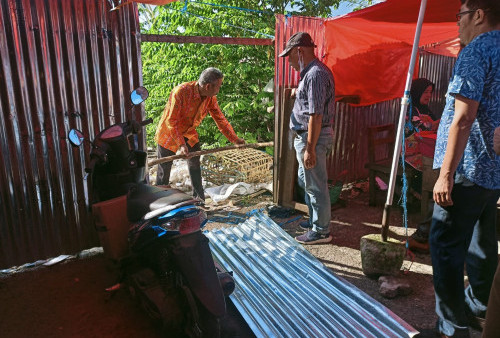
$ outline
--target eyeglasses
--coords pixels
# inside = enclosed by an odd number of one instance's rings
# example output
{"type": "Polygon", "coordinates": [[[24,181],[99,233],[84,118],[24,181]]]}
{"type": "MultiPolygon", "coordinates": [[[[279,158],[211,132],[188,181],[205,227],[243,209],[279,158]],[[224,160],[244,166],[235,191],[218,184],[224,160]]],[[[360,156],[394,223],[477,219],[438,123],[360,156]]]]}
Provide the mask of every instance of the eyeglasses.
{"type": "Polygon", "coordinates": [[[457,21],[460,21],[461,17],[466,14],[472,13],[478,11],[476,10],[467,10],[469,11],[465,11],[457,13],[456,16],[457,21]]]}

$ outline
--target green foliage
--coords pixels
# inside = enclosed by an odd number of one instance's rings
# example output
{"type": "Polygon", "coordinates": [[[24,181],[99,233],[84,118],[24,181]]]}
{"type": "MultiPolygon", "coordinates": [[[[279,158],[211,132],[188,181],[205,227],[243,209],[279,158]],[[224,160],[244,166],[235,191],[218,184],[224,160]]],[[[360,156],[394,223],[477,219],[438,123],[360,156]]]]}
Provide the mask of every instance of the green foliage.
{"type": "MultiPolygon", "coordinates": [[[[165,104],[173,87],[183,82],[197,80],[201,71],[208,67],[217,67],[225,74],[224,83],[217,97],[221,109],[232,125],[238,135],[250,143],[274,140],[274,112],[269,113],[267,109],[273,105],[273,94],[263,92],[263,88],[274,75],[274,46],[264,46],[160,43],[145,42],[141,44],[143,67],[143,84],[150,91],[150,96],[146,103],[146,116],[153,118],[154,123],[148,126],[147,135],[148,145],[154,147],[154,135],[165,104]]],[[[198,36],[213,36],[266,38],[274,35],[275,24],[274,13],[313,16],[327,16],[331,14],[332,6],[338,6],[339,0],[282,1],[278,0],[235,0],[231,1],[213,0],[209,2],[199,1],[178,1],[165,6],[140,6],[141,32],[147,34],[156,34],[198,36]],[[230,7],[244,8],[253,10],[248,11],[230,7]]],[[[213,120],[208,116],[197,130],[205,148],[224,146],[229,142],[218,130],[213,120]]],[[[352,0],[353,3],[366,2],[365,0],[352,0]]]]}
{"type": "MultiPolygon", "coordinates": [[[[150,93],[150,97],[146,102],[146,117],[152,117],[154,122],[147,130],[148,146],[154,146],[154,133],[169,95],[173,87],[183,82],[197,80],[202,70],[211,66],[219,68],[225,74],[224,83],[217,97],[222,111],[231,123],[237,134],[248,142],[259,142],[272,140],[274,129],[274,114],[267,112],[267,108],[273,105],[272,94],[262,92],[263,88],[274,75],[274,46],[252,46],[230,45],[158,43],[142,43],[143,83],[150,93]]],[[[142,27],[142,33],[179,35],[200,36],[267,37],[257,32],[274,36],[274,18],[272,13],[257,13],[188,3],[187,12],[181,12],[184,2],[177,2],[167,6],[141,9],[149,19],[142,27]],[[244,27],[255,32],[246,31],[232,26],[244,27]],[[200,19],[201,16],[212,20],[200,19]]],[[[227,145],[228,141],[220,132],[211,118],[207,117],[197,130],[204,145],[218,147],[227,145]]],[[[242,7],[249,2],[235,1],[232,3],[224,2],[225,5],[242,7]]]]}

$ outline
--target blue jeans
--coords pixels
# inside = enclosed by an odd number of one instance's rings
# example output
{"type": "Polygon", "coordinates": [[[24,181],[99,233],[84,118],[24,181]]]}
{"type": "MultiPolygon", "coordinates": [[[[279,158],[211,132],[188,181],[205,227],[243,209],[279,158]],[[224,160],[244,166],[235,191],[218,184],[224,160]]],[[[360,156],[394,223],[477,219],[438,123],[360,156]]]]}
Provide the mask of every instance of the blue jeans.
{"type": "Polygon", "coordinates": [[[469,336],[466,311],[476,316],[484,317],[491,287],[497,264],[496,215],[496,204],[499,197],[500,190],[489,190],[474,184],[469,185],[455,184],[452,191],[453,206],[443,208],[435,203],[429,240],[433,269],[433,275],[436,303],[436,312],[438,316],[437,328],[442,333],[449,336],[469,336]],[[469,285],[464,292],[464,264],[465,264],[469,281],[469,285]]]}
{"type": "Polygon", "coordinates": [[[304,169],[304,154],[307,143],[307,132],[297,135],[294,139],[294,143],[298,164],[298,184],[305,190],[305,202],[309,210],[309,214],[312,226],[312,230],[322,234],[328,234],[331,217],[331,206],[328,185],[328,176],[326,162],[327,153],[332,146],[333,138],[333,130],[330,128],[323,128],[316,145],[316,166],[311,169],[304,169]]]}

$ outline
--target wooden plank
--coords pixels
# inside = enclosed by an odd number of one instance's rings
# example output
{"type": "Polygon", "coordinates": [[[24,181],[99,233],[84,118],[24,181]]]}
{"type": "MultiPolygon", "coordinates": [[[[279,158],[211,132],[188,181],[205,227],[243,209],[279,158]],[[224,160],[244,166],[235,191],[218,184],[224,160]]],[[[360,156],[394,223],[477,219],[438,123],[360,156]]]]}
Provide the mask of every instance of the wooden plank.
{"type": "Polygon", "coordinates": [[[293,106],[294,99],[291,99],[291,88],[286,88],[284,92],[284,103],[285,101],[283,112],[282,125],[277,127],[281,128],[281,136],[279,153],[278,188],[278,204],[282,204],[293,201],[294,197],[293,196],[297,174],[297,165],[294,147],[293,146],[293,137],[289,128],[289,121],[293,106]]]}
{"type": "Polygon", "coordinates": [[[307,205],[305,204],[300,203],[292,201],[286,201],[288,202],[284,202],[281,204],[285,207],[292,208],[299,211],[304,213],[308,215],[309,214],[308,211],[309,211],[307,205]]]}
{"type": "Polygon", "coordinates": [[[141,42],[158,42],[181,43],[188,43],[211,44],[222,44],[245,45],[274,45],[274,39],[245,38],[220,37],[200,36],[184,36],[170,35],[148,34],[141,34],[141,42]]]}
{"type": "Polygon", "coordinates": [[[149,167],[153,166],[157,164],[168,162],[178,159],[187,159],[198,156],[229,150],[245,148],[273,147],[275,142],[262,142],[264,143],[242,144],[236,144],[219,148],[203,150],[199,151],[191,152],[184,155],[174,155],[157,159],[151,161],[147,163],[149,167]]]}

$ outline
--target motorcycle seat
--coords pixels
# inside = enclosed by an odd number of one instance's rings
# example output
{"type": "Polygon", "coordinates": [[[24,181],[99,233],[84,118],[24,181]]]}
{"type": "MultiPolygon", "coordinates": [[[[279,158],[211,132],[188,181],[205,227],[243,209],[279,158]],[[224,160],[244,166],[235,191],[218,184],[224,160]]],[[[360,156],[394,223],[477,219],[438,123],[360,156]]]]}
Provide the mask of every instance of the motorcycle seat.
{"type": "Polygon", "coordinates": [[[130,222],[136,222],[142,219],[150,219],[184,205],[194,204],[198,201],[185,193],[177,189],[168,189],[156,187],[144,184],[137,184],[129,190],[127,201],[127,216],[130,222]]]}

